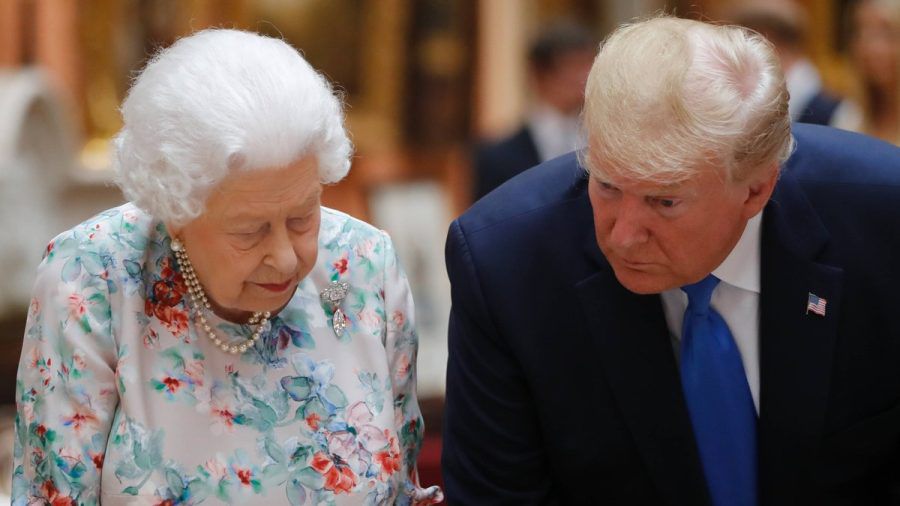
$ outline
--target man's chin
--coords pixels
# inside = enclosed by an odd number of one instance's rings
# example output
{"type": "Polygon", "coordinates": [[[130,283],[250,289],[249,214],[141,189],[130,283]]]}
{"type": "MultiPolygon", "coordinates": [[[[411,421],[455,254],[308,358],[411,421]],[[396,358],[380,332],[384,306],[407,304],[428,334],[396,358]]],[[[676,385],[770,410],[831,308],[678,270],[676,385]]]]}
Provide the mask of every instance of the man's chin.
{"type": "Polygon", "coordinates": [[[669,277],[664,275],[645,272],[640,272],[626,267],[614,268],[614,272],[617,279],[621,285],[631,292],[636,294],[643,295],[658,294],[662,292],[679,286],[676,282],[669,277]]]}

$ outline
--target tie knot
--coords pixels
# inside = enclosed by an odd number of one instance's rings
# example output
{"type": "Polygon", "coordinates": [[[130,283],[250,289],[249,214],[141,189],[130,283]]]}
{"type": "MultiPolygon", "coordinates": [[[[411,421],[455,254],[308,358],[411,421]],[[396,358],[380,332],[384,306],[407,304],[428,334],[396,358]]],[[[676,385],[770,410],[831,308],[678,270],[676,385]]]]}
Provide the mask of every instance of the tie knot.
{"type": "Polygon", "coordinates": [[[720,280],[711,273],[704,278],[693,284],[687,285],[680,288],[688,295],[688,306],[687,310],[698,314],[702,314],[708,311],[712,293],[720,280]]]}

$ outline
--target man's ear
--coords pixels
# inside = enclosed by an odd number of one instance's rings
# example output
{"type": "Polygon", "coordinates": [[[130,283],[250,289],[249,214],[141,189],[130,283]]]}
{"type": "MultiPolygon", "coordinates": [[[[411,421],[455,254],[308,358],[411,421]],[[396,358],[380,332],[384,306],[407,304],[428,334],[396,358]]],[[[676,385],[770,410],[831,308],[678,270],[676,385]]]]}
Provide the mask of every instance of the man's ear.
{"type": "Polygon", "coordinates": [[[752,176],[748,183],[748,190],[746,199],[744,203],[744,215],[746,219],[753,217],[761,211],[768,202],[773,192],[779,176],[779,164],[773,163],[770,167],[760,170],[759,174],[752,176]]]}

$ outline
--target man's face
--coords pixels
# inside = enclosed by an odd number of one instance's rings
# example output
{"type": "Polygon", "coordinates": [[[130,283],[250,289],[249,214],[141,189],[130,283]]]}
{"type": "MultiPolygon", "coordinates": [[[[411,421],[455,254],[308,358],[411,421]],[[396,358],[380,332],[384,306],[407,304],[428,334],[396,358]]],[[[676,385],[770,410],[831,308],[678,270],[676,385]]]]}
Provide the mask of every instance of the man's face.
{"type": "Polygon", "coordinates": [[[539,71],[535,75],[537,91],[541,99],[554,107],[564,114],[574,115],[580,111],[584,101],[584,92],[587,80],[595,55],[592,49],[574,50],[558,55],[551,68],[539,71]]]}
{"type": "Polygon", "coordinates": [[[600,248],[612,267],[619,282],[632,292],[643,294],[657,293],[699,281],[722,263],[740,238],[748,220],[762,210],[774,187],[778,171],[773,167],[760,176],[741,183],[727,181],[724,175],[712,167],[707,167],[685,182],[677,185],[667,186],[621,177],[597,178],[592,176],[589,183],[589,197],[593,210],[595,233],[600,248]]]}

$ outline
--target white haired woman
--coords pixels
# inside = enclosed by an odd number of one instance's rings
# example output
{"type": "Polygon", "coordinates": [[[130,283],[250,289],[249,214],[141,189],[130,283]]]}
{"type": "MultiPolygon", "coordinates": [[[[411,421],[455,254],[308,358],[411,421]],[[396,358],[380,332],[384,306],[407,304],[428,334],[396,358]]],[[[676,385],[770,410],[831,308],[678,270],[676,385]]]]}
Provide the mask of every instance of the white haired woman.
{"type": "Polygon", "coordinates": [[[18,382],[13,504],[193,504],[202,503],[275,504],[427,504],[441,500],[439,488],[419,489],[414,465],[424,429],[415,393],[416,338],[410,292],[388,237],[376,228],[320,205],[321,184],[337,182],[348,173],[352,148],[343,126],[342,107],[326,80],[284,41],[233,30],[206,30],[183,39],[158,54],[138,76],[123,105],[124,126],[114,142],[120,185],[131,203],[107,211],[53,239],[39,269],[27,325],[18,382]]]}

